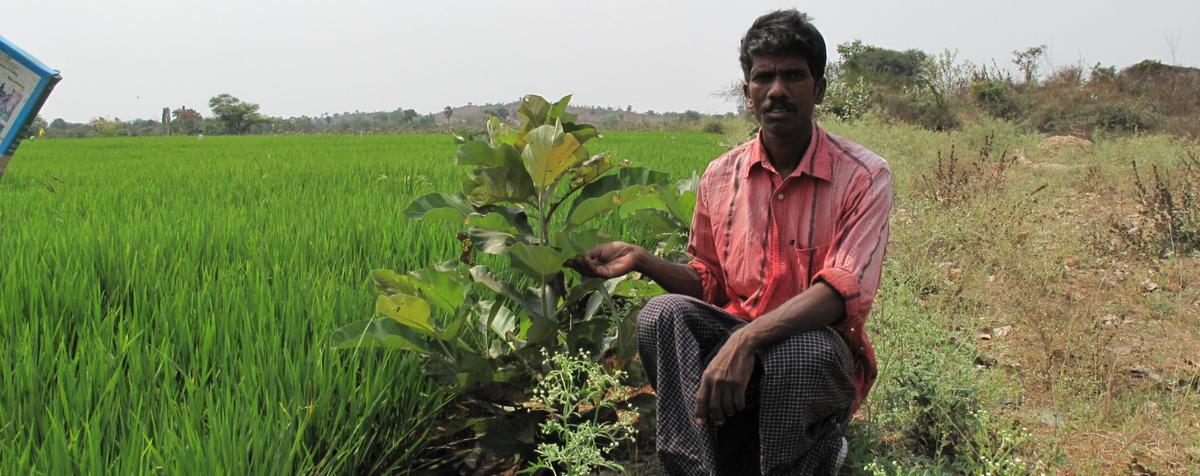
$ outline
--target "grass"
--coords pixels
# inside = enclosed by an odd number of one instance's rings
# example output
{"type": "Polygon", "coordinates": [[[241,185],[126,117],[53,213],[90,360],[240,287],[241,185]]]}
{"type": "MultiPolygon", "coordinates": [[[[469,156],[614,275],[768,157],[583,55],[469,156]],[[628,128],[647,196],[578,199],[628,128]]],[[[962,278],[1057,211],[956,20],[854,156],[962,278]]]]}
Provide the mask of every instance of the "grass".
{"type": "MultiPolygon", "coordinates": [[[[411,270],[451,259],[459,254],[454,227],[411,221],[399,213],[415,195],[458,188],[453,144],[446,136],[308,136],[50,140],[25,143],[0,184],[0,411],[0,474],[403,474],[414,471],[432,437],[425,432],[449,405],[417,372],[413,358],[392,352],[331,352],[325,339],[334,328],[370,315],[374,295],[365,277],[371,268],[411,270]]],[[[1038,156],[1036,146],[1045,136],[1025,134],[1009,123],[985,119],[944,134],[868,117],[855,123],[824,122],[829,131],[851,138],[888,159],[896,178],[896,203],[884,280],[870,323],[882,374],[851,429],[852,453],[843,474],[1124,474],[1138,466],[1162,474],[1197,474],[1200,451],[1200,295],[1196,252],[1146,253],[1132,248],[1111,230],[1143,213],[1129,163],[1172,171],[1195,142],[1155,135],[1100,137],[1091,149],[1057,157],[1038,156]],[[1016,147],[1030,151],[1030,159],[1081,167],[1058,172],[997,165],[1016,147]],[[930,182],[953,145],[966,179],[953,185],[930,182]],[[989,142],[986,165],[971,166],[989,142]]],[[[609,133],[588,148],[619,150],[619,157],[684,178],[721,153],[725,137],[697,132],[609,133]]],[[[611,218],[600,225],[619,238],[638,242],[642,230],[611,218]]],[[[635,474],[656,474],[653,466],[634,461],[635,474]]]]}
{"type": "Polygon", "coordinates": [[[0,474],[190,474],[232,474],[392,472],[404,468],[423,447],[424,433],[446,402],[417,372],[412,356],[372,352],[331,352],[324,340],[334,327],[370,315],[372,294],[364,279],[370,267],[409,267],[422,257],[448,254],[448,248],[431,229],[418,230],[397,212],[405,197],[421,189],[419,176],[450,179],[450,170],[425,170],[419,164],[454,151],[444,138],[416,137],[402,145],[391,141],[344,143],[338,139],[233,138],[133,140],[42,141],[26,143],[1,184],[0,240],[0,386],[1,441],[0,474]]]}

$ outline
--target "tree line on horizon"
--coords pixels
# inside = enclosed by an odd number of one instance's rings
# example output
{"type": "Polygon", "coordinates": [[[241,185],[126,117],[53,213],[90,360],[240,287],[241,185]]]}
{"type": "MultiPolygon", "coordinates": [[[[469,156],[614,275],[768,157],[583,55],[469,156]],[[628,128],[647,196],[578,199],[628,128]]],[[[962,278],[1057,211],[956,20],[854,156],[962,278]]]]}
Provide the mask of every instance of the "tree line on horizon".
{"type": "MultiPolygon", "coordinates": [[[[116,118],[96,117],[85,123],[71,123],[59,117],[49,122],[39,115],[22,134],[26,136],[37,136],[42,130],[45,138],[136,137],[184,135],[338,134],[443,132],[468,127],[482,127],[491,116],[512,124],[520,120],[516,113],[519,103],[477,106],[472,103],[460,108],[446,106],[441,112],[422,114],[412,109],[398,108],[392,111],[329,113],[318,116],[274,117],[261,114],[259,104],[246,102],[229,94],[220,94],[209,99],[210,114],[205,115],[191,107],[163,108],[161,120],[145,119],[123,120],[116,118]]],[[[685,125],[698,122],[708,116],[695,111],[657,113],[653,110],[635,114],[631,106],[620,108],[584,105],[572,108],[582,113],[591,114],[601,126],[614,127],[628,121],[644,121],[685,125]]]]}
{"type": "MultiPolygon", "coordinates": [[[[1014,51],[1011,61],[1016,73],[996,63],[979,65],[957,59],[957,50],[931,54],[917,49],[893,50],[854,41],[837,45],[838,58],[829,62],[826,75],[830,85],[818,115],[851,122],[869,115],[916,124],[931,130],[955,130],[963,124],[989,117],[1013,122],[1032,132],[1089,138],[1096,133],[1164,132],[1200,138],[1200,118],[1193,112],[1200,109],[1200,69],[1146,60],[1119,70],[1114,66],[1076,64],[1044,69],[1046,45],[1014,51]]],[[[491,116],[506,122],[520,122],[516,114],[518,103],[444,108],[441,112],[421,114],[412,109],[398,108],[392,111],[359,112],[285,118],[262,115],[258,104],[246,102],[226,93],[210,98],[208,116],[188,107],[164,108],[161,120],[139,119],[127,121],[97,117],[86,123],[70,123],[60,118],[47,122],[40,115],[25,133],[31,136],[44,129],[47,138],[68,138],[183,135],[338,134],[438,132],[481,127],[491,116]]],[[[651,122],[661,129],[693,129],[721,133],[720,122],[735,119],[755,122],[742,97],[741,78],[714,94],[732,103],[738,112],[721,115],[705,115],[691,109],[682,113],[633,112],[633,108],[581,106],[575,111],[588,115],[587,120],[607,130],[635,129],[651,122]]]]}

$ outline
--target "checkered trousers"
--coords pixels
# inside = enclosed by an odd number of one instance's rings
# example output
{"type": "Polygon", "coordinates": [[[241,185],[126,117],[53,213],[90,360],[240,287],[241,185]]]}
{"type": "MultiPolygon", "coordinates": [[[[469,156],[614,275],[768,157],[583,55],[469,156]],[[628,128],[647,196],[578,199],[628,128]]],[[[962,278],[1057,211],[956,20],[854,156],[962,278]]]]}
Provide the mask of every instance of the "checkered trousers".
{"type": "Polygon", "coordinates": [[[747,407],[718,427],[710,422],[697,426],[693,415],[696,395],[703,372],[730,335],[748,322],[694,298],[678,295],[663,295],[651,299],[638,316],[639,352],[647,374],[658,395],[657,450],[665,472],[673,476],[760,475],[835,475],[842,444],[840,429],[849,419],[849,407],[857,394],[851,378],[851,358],[842,338],[827,328],[802,333],[758,351],[756,366],[747,394],[747,407]]]}

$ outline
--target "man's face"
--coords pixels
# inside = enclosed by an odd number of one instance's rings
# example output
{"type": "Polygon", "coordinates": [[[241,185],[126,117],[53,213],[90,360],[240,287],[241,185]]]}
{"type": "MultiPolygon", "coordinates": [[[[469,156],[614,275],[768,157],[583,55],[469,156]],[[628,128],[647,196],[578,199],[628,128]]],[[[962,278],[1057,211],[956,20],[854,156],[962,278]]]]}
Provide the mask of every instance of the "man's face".
{"type": "Polygon", "coordinates": [[[780,138],[806,134],[811,127],[812,115],[815,105],[822,103],[826,87],[826,79],[814,80],[806,60],[799,56],[766,55],[753,57],[749,81],[743,86],[749,108],[753,110],[765,133],[780,138]]]}

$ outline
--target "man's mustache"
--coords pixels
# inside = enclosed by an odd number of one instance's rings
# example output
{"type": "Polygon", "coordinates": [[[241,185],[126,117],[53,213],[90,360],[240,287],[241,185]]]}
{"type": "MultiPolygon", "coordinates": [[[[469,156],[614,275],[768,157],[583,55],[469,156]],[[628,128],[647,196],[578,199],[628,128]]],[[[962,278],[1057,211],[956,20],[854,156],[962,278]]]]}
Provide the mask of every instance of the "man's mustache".
{"type": "Polygon", "coordinates": [[[777,111],[792,112],[796,112],[799,108],[793,103],[782,101],[772,101],[763,108],[763,112],[773,112],[777,111]]]}

